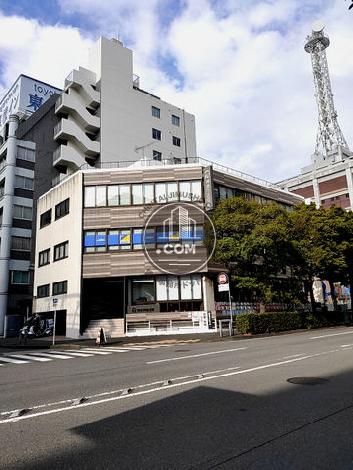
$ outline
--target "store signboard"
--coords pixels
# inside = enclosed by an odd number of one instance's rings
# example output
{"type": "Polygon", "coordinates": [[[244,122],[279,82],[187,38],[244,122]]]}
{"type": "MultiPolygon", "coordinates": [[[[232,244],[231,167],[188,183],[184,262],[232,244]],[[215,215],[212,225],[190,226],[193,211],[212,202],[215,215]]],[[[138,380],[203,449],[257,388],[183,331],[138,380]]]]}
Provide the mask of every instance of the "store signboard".
{"type": "Polygon", "coordinates": [[[0,129],[4,126],[8,120],[11,114],[20,113],[25,115],[29,115],[36,111],[55,93],[61,94],[61,90],[39,81],[26,76],[20,75],[19,77],[9,91],[0,102],[0,129]]]}

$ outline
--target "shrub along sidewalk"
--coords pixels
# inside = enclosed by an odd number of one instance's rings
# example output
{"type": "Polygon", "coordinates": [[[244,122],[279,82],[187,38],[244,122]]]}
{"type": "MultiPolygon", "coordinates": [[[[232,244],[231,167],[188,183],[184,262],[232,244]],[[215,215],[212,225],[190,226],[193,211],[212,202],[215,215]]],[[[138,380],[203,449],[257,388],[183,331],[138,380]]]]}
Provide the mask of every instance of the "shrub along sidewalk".
{"type": "Polygon", "coordinates": [[[335,311],[337,312],[324,312],[313,315],[313,314],[293,312],[252,313],[236,315],[234,318],[234,324],[239,334],[259,334],[284,331],[300,329],[307,329],[350,324],[351,320],[350,314],[335,311]]]}

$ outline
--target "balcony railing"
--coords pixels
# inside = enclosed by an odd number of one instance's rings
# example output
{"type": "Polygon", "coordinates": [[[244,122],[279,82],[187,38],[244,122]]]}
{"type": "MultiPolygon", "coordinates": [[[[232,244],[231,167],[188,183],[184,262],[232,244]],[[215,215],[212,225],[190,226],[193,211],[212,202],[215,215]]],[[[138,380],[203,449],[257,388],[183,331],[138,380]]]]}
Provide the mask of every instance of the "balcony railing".
{"type": "Polygon", "coordinates": [[[58,134],[61,131],[62,127],[62,120],[57,124],[55,125],[54,129],[53,133],[54,131],[54,136],[58,134]]]}

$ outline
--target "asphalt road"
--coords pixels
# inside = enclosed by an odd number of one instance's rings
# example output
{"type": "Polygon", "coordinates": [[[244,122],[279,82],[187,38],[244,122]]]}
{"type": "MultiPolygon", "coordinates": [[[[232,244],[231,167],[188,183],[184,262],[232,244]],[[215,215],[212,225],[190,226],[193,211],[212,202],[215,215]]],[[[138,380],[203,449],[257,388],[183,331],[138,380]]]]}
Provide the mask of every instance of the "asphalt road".
{"type": "Polygon", "coordinates": [[[353,469],[353,328],[335,328],[287,335],[254,339],[180,345],[164,348],[131,351],[125,354],[115,354],[19,365],[5,365],[0,368],[0,469],[211,469],[353,469]],[[20,417],[11,411],[23,408],[32,409],[20,417]],[[85,402],[73,401],[82,397],[89,398],[85,402]]]}

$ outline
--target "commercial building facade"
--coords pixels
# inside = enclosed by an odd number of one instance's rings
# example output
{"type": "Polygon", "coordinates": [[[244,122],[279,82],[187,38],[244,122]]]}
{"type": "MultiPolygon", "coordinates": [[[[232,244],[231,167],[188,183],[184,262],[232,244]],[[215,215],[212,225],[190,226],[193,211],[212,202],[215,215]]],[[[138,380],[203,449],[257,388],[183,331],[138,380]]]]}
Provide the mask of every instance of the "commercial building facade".
{"type": "MultiPolygon", "coordinates": [[[[24,314],[29,312],[32,302],[33,266],[31,262],[31,250],[34,254],[34,246],[32,238],[32,225],[34,205],[36,154],[36,143],[31,139],[27,139],[25,134],[18,135],[19,130],[24,122],[40,112],[42,107],[46,105],[59,90],[40,81],[21,75],[0,103],[0,336],[5,332],[5,318],[13,318],[5,315],[24,314]]],[[[50,185],[42,188],[41,194],[49,189],[50,185]]]]}
{"type": "Polygon", "coordinates": [[[143,158],[152,158],[158,161],[164,160],[175,161],[196,155],[195,119],[192,115],[177,107],[163,101],[158,97],[141,89],[139,78],[133,74],[132,51],[124,47],[120,41],[101,38],[90,52],[89,70],[81,67],[70,73],[64,84],[63,91],[44,83],[21,75],[0,103],[0,211],[1,225],[0,266],[0,335],[6,334],[5,321],[12,322],[16,313],[23,316],[30,311],[33,281],[36,207],[38,197],[83,166],[108,165],[112,162],[129,162],[143,158]]]}
{"type": "MultiPolygon", "coordinates": [[[[34,310],[44,316],[52,316],[55,308],[57,312],[58,331],[71,337],[94,336],[102,325],[108,335],[167,333],[171,331],[207,331],[215,311],[215,279],[222,267],[208,260],[208,250],[205,243],[206,218],[218,199],[239,195],[263,202],[276,201],[289,207],[302,201],[300,197],[255,179],[245,178],[235,171],[196,157],[176,162],[144,160],[126,165],[117,163],[110,168],[80,170],[39,198],[38,203],[34,310]],[[203,209],[205,216],[192,215],[198,237],[200,264],[189,272],[173,272],[165,270],[153,262],[146,251],[146,245],[158,248],[161,243],[160,235],[164,217],[153,224],[148,224],[153,214],[162,207],[174,205],[188,204],[188,208],[203,209]]],[[[190,255],[179,251],[175,259],[186,259],[190,255]]],[[[183,243],[179,230],[178,242],[183,243]]]]}

